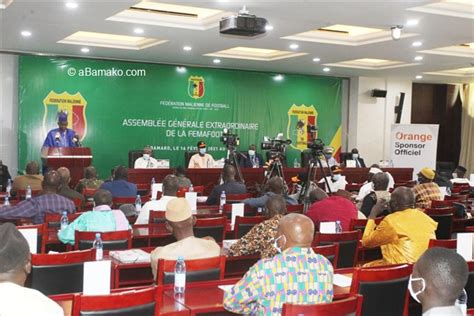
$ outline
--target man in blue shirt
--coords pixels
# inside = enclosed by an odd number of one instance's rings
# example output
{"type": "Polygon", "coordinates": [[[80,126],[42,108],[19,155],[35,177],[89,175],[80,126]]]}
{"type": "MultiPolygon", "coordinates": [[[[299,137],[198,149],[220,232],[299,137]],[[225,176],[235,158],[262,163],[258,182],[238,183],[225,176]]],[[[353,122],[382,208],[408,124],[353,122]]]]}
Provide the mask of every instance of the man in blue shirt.
{"type": "Polygon", "coordinates": [[[67,113],[62,111],[58,113],[58,128],[53,129],[49,131],[43,143],[43,147],[74,147],[78,146],[78,142],[79,138],[76,133],[76,132],[72,130],[67,128],[68,124],[67,117],[67,113]]]}
{"type": "Polygon", "coordinates": [[[137,187],[135,184],[128,182],[128,170],[123,166],[118,166],[115,171],[114,176],[114,180],[112,181],[103,183],[100,188],[107,190],[111,192],[113,197],[136,197],[137,193],[137,187]]]}

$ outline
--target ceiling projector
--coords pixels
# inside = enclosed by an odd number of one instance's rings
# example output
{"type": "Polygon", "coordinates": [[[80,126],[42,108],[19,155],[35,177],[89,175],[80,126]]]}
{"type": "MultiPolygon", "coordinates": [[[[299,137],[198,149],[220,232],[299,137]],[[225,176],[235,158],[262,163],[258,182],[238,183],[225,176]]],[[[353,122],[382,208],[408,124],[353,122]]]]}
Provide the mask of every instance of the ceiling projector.
{"type": "Polygon", "coordinates": [[[222,34],[242,36],[251,37],[266,33],[265,25],[266,27],[267,21],[265,18],[256,17],[255,15],[250,15],[245,6],[240,10],[238,15],[224,18],[220,21],[220,33],[222,34]]]}

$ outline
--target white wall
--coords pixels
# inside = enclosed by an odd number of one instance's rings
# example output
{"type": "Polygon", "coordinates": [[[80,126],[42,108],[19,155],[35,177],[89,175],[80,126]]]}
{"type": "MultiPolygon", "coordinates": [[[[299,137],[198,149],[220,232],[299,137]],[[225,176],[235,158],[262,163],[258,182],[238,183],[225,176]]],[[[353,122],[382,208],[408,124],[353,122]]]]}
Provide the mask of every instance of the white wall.
{"type": "Polygon", "coordinates": [[[9,167],[10,173],[12,176],[16,175],[18,168],[18,83],[18,56],[9,54],[0,54],[0,160],[3,160],[3,163],[9,167]]]}
{"type": "Polygon", "coordinates": [[[349,113],[347,150],[357,147],[361,155],[365,160],[367,165],[390,159],[390,132],[391,124],[395,122],[395,118],[394,107],[398,104],[400,92],[405,92],[405,98],[401,121],[401,123],[411,123],[411,110],[412,80],[408,78],[389,78],[367,77],[353,77],[350,81],[349,113]],[[387,94],[386,98],[375,98],[370,96],[373,89],[387,90],[387,94]]]}

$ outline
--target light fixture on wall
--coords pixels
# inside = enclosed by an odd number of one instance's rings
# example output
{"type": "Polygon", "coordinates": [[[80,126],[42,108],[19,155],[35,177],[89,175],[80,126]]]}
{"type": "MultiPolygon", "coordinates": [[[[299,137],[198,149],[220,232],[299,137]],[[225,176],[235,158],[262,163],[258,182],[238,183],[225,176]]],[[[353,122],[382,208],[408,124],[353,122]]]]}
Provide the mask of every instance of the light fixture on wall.
{"type": "Polygon", "coordinates": [[[396,25],[391,27],[391,35],[393,40],[396,40],[400,39],[401,35],[401,31],[403,27],[403,25],[396,25]]]}

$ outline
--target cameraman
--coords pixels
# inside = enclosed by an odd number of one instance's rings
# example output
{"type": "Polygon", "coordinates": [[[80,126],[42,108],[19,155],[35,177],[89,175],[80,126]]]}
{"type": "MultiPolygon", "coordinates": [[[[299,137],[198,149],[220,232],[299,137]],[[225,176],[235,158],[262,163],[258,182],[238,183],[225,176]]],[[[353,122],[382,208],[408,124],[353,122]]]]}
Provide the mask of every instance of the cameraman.
{"type": "Polygon", "coordinates": [[[263,166],[263,161],[264,163],[262,156],[256,152],[256,146],[252,143],[249,147],[247,155],[243,154],[241,156],[240,164],[241,168],[259,168],[263,166]]]}
{"type": "Polygon", "coordinates": [[[206,143],[202,140],[197,143],[198,153],[194,154],[190,159],[189,161],[188,168],[213,168],[215,163],[214,159],[211,155],[206,153],[206,143]]]}

